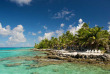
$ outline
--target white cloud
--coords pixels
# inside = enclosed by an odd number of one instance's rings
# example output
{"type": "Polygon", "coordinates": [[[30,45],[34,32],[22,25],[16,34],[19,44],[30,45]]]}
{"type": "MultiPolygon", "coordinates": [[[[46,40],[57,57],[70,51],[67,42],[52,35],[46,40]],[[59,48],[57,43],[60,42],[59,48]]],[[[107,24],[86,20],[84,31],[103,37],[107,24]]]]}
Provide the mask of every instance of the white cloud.
{"type": "Polygon", "coordinates": [[[42,27],[45,29],[47,29],[47,27],[45,26],[42,27]]]}
{"type": "Polygon", "coordinates": [[[110,26],[108,26],[108,32],[110,32],[110,26]]]}
{"type": "Polygon", "coordinates": [[[84,23],[82,19],[79,19],[79,23],[78,26],[75,27],[74,25],[74,27],[71,25],[70,24],[68,29],[72,34],[73,32],[73,35],[77,34],[77,31],[82,28],[82,27],[84,23]]]}
{"type": "Polygon", "coordinates": [[[99,25],[95,24],[95,28],[96,27],[99,25]]]}
{"type": "Polygon", "coordinates": [[[36,36],[36,33],[32,32],[28,32],[29,36],[30,35],[36,36]]]}
{"type": "Polygon", "coordinates": [[[56,19],[61,19],[70,20],[72,18],[74,18],[72,17],[76,15],[72,12],[74,11],[69,11],[68,9],[64,9],[54,14],[53,18],[56,19]]]}
{"type": "Polygon", "coordinates": [[[54,34],[54,32],[48,32],[50,33],[45,33],[44,38],[46,38],[50,40],[51,38],[54,34]]]}
{"type": "Polygon", "coordinates": [[[71,13],[69,16],[65,17],[66,20],[70,20],[71,18],[75,16],[75,14],[71,13]]]}
{"type": "Polygon", "coordinates": [[[35,36],[37,34],[33,32],[32,31],[32,35],[35,36]]]}
{"type": "Polygon", "coordinates": [[[22,25],[19,25],[12,30],[11,30],[9,25],[7,26],[5,27],[7,28],[2,28],[2,25],[0,23],[0,35],[5,36],[10,36],[8,39],[7,43],[11,45],[12,44],[14,44],[22,42],[26,42],[26,39],[23,33],[24,32],[23,27],[22,25]]]}
{"type": "Polygon", "coordinates": [[[44,34],[44,36],[40,36],[38,37],[38,41],[40,41],[46,38],[49,40],[52,39],[50,38],[56,35],[57,37],[61,36],[64,32],[64,30],[62,29],[58,29],[60,30],[56,30],[55,32],[49,32],[44,34]]]}
{"type": "Polygon", "coordinates": [[[110,25],[110,22],[107,23],[110,25]]]}
{"type": "Polygon", "coordinates": [[[1,35],[5,36],[10,35],[11,31],[10,33],[10,26],[9,25],[5,27],[7,28],[2,28],[1,22],[0,24],[0,35],[1,35]]]}
{"type": "Polygon", "coordinates": [[[79,23],[82,23],[84,21],[81,19],[79,19],[79,23]]]}
{"type": "Polygon", "coordinates": [[[57,36],[57,37],[61,36],[64,32],[64,30],[62,29],[58,30],[56,30],[57,36]]]}
{"type": "Polygon", "coordinates": [[[69,28],[73,27],[71,26],[73,25],[69,25],[69,28]]]}
{"type": "Polygon", "coordinates": [[[7,40],[7,43],[12,44],[10,43],[14,44],[22,42],[26,42],[26,39],[23,33],[24,32],[23,27],[22,25],[19,25],[12,30],[11,31],[11,35],[10,33],[11,37],[10,35],[8,42],[7,40]]]}
{"type": "Polygon", "coordinates": [[[54,34],[54,32],[48,32],[50,33],[45,33],[43,37],[39,36],[38,39],[40,41],[46,38],[50,40],[51,38],[54,34]]]}
{"type": "Polygon", "coordinates": [[[14,2],[20,5],[21,6],[25,5],[29,5],[32,1],[33,0],[11,0],[9,1],[14,2]]]}
{"type": "Polygon", "coordinates": [[[43,32],[39,31],[38,31],[39,34],[43,32]]]}
{"type": "Polygon", "coordinates": [[[62,22],[61,27],[64,27],[65,24],[64,25],[62,22]]]}
{"type": "Polygon", "coordinates": [[[38,42],[39,41],[43,40],[43,37],[39,36],[38,38],[38,42]]]}

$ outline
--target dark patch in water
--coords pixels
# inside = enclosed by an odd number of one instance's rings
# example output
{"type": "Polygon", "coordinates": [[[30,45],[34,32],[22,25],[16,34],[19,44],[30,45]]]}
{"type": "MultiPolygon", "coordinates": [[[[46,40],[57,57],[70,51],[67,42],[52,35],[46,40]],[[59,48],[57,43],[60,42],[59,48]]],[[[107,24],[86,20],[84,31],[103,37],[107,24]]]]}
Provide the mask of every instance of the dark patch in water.
{"type": "Polygon", "coordinates": [[[6,64],[3,66],[8,67],[13,67],[21,65],[23,63],[15,63],[13,64],[6,64]]]}
{"type": "Polygon", "coordinates": [[[58,69],[54,69],[51,71],[55,72],[59,72],[59,70],[58,69]]]}

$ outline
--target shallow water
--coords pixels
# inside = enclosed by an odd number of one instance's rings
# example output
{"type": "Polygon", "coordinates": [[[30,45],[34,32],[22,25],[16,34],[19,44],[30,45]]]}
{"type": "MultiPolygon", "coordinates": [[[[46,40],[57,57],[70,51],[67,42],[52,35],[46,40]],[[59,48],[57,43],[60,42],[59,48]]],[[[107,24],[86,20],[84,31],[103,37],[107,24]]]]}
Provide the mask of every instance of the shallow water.
{"type": "MultiPolygon", "coordinates": [[[[37,62],[31,61],[21,60],[17,59],[19,60],[15,59],[17,60],[10,60],[0,61],[0,74],[33,74],[31,73],[40,74],[110,74],[110,70],[107,70],[96,66],[90,65],[72,64],[74,63],[64,63],[56,65],[50,65],[37,68],[32,68],[30,69],[28,65],[31,64],[37,64],[37,62]],[[18,66],[10,67],[5,66],[5,64],[12,64],[14,63],[22,63],[22,64],[18,66]]],[[[34,52],[29,50],[31,48],[21,48],[13,49],[15,48],[11,49],[6,48],[8,49],[5,48],[3,51],[3,47],[1,51],[0,49],[0,59],[6,58],[9,57],[9,58],[11,57],[24,56],[29,57],[27,56],[31,57],[36,55],[40,56],[44,56],[46,55],[42,53],[44,52],[37,52],[39,51],[34,52]]]]}

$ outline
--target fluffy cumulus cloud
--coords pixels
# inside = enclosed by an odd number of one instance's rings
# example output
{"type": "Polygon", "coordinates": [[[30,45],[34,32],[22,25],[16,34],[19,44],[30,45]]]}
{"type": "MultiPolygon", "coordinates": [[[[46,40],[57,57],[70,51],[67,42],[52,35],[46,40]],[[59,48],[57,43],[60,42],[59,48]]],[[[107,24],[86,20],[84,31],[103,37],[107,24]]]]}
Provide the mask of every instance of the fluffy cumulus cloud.
{"type": "Polygon", "coordinates": [[[110,25],[110,22],[107,23],[110,25]]]}
{"type": "Polygon", "coordinates": [[[84,22],[83,21],[82,19],[79,19],[79,22],[80,24],[84,22]]]}
{"type": "Polygon", "coordinates": [[[2,28],[1,22],[0,24],[0,35],[1,35],[5,36],[10,35],[11,31],[10,33],[10,26],[9,25],[5,27],[7,28],[2,28]]]}
{"type": "Polygon", "coordinates": [[[108,22],[109,26],[108,27],[108,31],[110,34],[110,22],[108,22]]]}
{"type": "Polygon", "coordinates": [[[74,27],[71,25],[70,24],[68,29],[72,34],[73,32],[73,35],[77,34],[77,31],[82,28],[82,27],[84,23],[82,19],[79,19],[79,23],[78,26],[74,26],[74,27]]]}
{"type": "Polygon", "coordinates": [[[20,5],[21,6],[25,5],[29,5],[32,1],[33,0],[11,0],[9,1],[14,2],[20,5]]]}
{"type": "Polygon", "coordinates": [[[69,10],[65,8],[60,11],[54,14],[53,18],[56,19],[62,19],[69,20],[75,16],[76,15],[72,12],[74,11],[69,11],[69,10]]]}
{"type": "Polygon", "coordinates": [[[58,30],[56,30],[57,37],[61,36],[64,32],[64,30],[62,29],[58,30]]]}
{"type": "Polygon", "coordinates": [[[110,26],[108,26],[108,31],[110,34],[110,26]]]}
{"type": "Polygon", "coordinates": [[[23,26],[22,25],[18,25],[18,26],[11,30],[9,25],[7,26],[5,27],[7,28],[3,28],[1,24],[0,25],[0,35],[5,36],[9,36],[7,43],[10,44],[14,44],[22,42],[26,42],[26,39],[23,33],[24,31],[23,26]]]}
{"type": "Polygon", "coordinates": [[[61,27],[64,27],[65,24],[63,23],[62,22],[61,27]]]}
{"type": "Polygon", "coordinates": [[[51,38],[54,34],[54,32],[48,32],[50,33],[45,33],[43,37],[39,36],[38,39],[40,41],[46,38],[50,40],[51,38]]]}
{"type": "MultiPolygon", "coordinates": [[[[46,38],[50,40],[52,36],[53,38],[53,36],[57,37],[61,36],[64,32],[64,30],[62,29],[58,29],[60,30],[57,30],[54,32],[45,33],[44,36],[39,36],[38,39],[40,41],[46,38]]],[[[77,31],[82,28],[82,27],[84,23],[82,19],[79,19],[78,23],[79,22],[78,26],[74,26],[70,25],[69,26],[67,30],[71,32],[72,34],[73,32],[73,35],[77,34],[77,31]]],[[[62,27],[64,27],[64,24],[59,25],[62,27]]]]}
{"type": "Polygon", "coordinates": [[[43,37],[39,36],[38,38],[38,42],[39,41],[43,40],[43,37]]]}

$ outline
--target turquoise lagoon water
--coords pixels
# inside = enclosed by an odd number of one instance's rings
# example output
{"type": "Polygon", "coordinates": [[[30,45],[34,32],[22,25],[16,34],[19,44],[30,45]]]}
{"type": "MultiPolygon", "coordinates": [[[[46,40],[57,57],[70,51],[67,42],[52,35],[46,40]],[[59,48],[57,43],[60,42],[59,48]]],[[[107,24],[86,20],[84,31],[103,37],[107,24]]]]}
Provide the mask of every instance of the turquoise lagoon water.
{"type": "Polygon", "coordinates": [[[11,57],[22,56],[26,56],[24,55],[29,56],[36,54],[34,53],[36,52],[32,52],[28,50],[33,48],[28,47],[30,48],[0,48],[0,59],[3,58],[11,57]],[[23,53],[23,51],[24,51],[24,52],[23,53]],[[31,55],[31,53],[32,53],[32,54],[31,55]]]}
{"type": "MultiPolygon", "coordinates": [[[[27,64],[34,64],[32,63],[36,64],[35,63],[34,61],[18,60],[12,61],[14,60],[8,60],[2,61],[1,59],[0,64],[0,74],[34,74],[32,73],[37,74],[110,74],[110,70],[107,69],[107,70],[96,66],[88,65],[75,64],[71,63],[63,63],[59,65],[50,65],[42,67],[36,68],[28,68],[27,64]],[[11,64],[13,63],[22,63],[22,64],[18,66],[10,67],[5,66],[5,64],[11,64]]],[[[12,57],[23,56],[27,56],[31,57],[32,55],[32,57],[36,55],[44,55],[43,52],[37,52],[39,51],[34,52],[29,50],[31,48],[0,48],[0,59],[8,58],[12,57]]]]}

